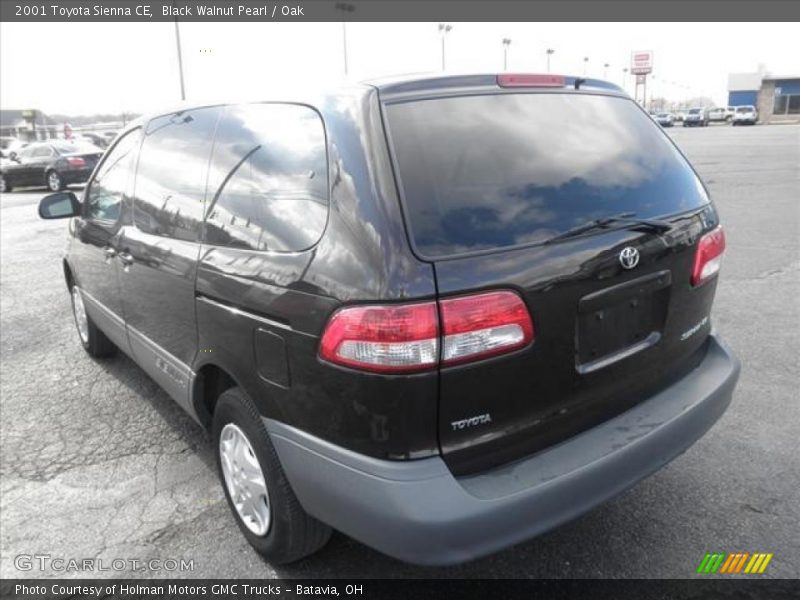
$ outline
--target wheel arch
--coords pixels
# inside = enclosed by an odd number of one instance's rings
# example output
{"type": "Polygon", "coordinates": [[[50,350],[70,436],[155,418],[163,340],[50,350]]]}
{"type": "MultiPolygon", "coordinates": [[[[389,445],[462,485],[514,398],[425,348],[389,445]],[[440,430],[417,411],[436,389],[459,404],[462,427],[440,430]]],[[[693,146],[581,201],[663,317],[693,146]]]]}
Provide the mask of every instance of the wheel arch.
{"type": "Polygon", "coordinates": [[[198,420],[206,429],[210,430],[217,401],[223,392],[234,387],[241,387],[237,379],[227,370],[218,364],[209,362],[204,364],[197,370],[193,380],[191,392],[191,402],[198,420]]]}

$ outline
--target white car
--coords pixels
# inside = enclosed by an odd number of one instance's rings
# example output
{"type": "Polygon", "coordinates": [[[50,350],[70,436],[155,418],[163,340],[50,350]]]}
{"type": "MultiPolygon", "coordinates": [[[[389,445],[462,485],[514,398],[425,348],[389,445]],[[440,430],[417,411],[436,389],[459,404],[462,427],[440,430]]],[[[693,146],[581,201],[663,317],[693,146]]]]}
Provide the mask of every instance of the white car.
{"type": "Polygon", "coordinates": [[[12,159],[28,144],[14,137],[2,137],[0,140],[0,157],[8,159],[12,159]]]}
{"type": "Polygon", "coordinates": [[[732,122],[733,125],[755,125],[758,120],[758,113],[755,107],[750,105],[736,107],[732,122]]]}

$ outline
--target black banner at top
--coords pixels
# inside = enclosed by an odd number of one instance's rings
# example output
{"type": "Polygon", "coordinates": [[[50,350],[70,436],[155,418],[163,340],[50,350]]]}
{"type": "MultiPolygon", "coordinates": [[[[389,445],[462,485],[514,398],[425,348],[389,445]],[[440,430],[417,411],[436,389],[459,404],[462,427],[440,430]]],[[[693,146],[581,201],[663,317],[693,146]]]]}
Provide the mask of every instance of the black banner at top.
{"type": "Polygon", "coordinates": [[[698,21],[792,21],[800,19],[800,3],[794,0],[368,0],[23,0],[0,0],[0,22],[149,22],[178,20],[200,22],[267,22],[271,21],[300,22],[376,21],[419,22],[445,20],[461,22],[510,21],[698,21]]]}

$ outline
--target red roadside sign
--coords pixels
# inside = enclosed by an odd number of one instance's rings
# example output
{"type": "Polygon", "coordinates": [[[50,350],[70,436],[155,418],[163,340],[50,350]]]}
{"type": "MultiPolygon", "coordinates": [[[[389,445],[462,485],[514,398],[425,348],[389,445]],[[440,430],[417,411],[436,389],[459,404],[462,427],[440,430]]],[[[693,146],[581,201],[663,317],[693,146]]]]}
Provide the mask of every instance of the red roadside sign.
{"type": "Polygon", "coordinates": [[[631,65],[630,69],[632,74],[643,75],[651,73],[653,68],[653,51],[636,51],[631,53],[631,65]]]}

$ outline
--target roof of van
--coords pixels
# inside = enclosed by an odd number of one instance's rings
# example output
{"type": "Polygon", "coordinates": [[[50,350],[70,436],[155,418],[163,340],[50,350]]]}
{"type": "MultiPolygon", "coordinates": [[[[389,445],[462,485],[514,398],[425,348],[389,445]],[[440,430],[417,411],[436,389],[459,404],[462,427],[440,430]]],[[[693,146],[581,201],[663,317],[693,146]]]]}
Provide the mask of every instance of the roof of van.
{"type": "MultiPolygon", "coordinates": [[[[311,92],[308,86],[293,90],[285,89],[272,93],[267,97],[239,98],[233,101],[220,98],[197,103],[184,101],[141,116],[129,124],[123,131],[139,126],[158,116],[176,112],[233,103],[264,102],[297,102],[315,105],[324,97],[331,94],[359,94],[371,89],[377,89],[383,95],[424,94],[429,92],[464,89],[487,88],[497,89],[499,85],[499,77],[550,77],[563,78],[563,89],[576,89],[576,81],[581,90],[601,90],[627,96],[626,92],[616,85],[604,80],[547,74],[513,73],[454,74],[444,75],[440,73],[414,73],[377,78],[355,82],[349,82],[333,87],[329,87],[311,92]]],[[[517,89],[536,89],[536,85],[523,86],[517,89]]]]}

